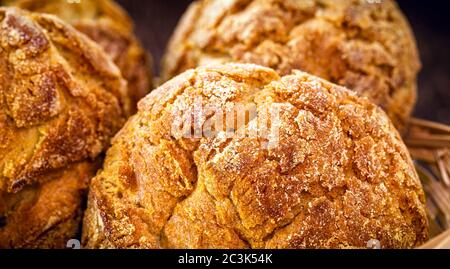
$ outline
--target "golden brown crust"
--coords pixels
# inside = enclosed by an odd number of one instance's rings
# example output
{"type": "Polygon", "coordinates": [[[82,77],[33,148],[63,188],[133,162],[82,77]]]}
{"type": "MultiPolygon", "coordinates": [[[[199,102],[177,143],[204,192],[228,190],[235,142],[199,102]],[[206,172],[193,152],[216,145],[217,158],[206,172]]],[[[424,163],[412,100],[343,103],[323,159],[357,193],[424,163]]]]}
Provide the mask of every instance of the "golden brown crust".
{"type": "Polygon", "coordinates": [[[65,248],[68,240],[73,238],[79,232],[82,215],[81,209],[84,198],[87,194],[87,190],[90,179],[94,176],[98,165],[97,163],[84,162],[78,164],[72,165],[66,168],[46,176],[46,182],[26,187],[18,193],[14,194],[4,192],[0,193],[0,216],[2,220],[0,228],[0,248],[65,248]]]}
{"type": "Polygon", "coordinates": [[[101,46],[111,57],[121,71],[123,76],[128,82],[133,105],[133,112],[135,112],[135,104],[151,90],[151,60],[133,33],[133,24],[131,20],[124,10],[113,1],[109,0],[83,1],[79,3],[70,3],[65,0],[43,0],[39,1],[31,0],[13,0],[5,2],[8,5],[13,5],[30,11],[48,13],[56,15],[65,21],[71,24],[80,31],[87,35],[101,46]]]}
{"type": "MultiPolygon", "coordinates": [[[[89,248],[365,248],[370,239],[379,239],[383,248],[411,248],[425,242],[428,236],[428,227],[423,190],[408,153],[398,133],[383,111],[368,101],[341,87],[299,71],[281,78],[274,70],[254,65],[228,64],[223,66],[210,66],[187,71],[164,84],[140,102],[138,114],[131,118],[114,140],[105,160],[104,169],[92,181],[84,223],[83,243],[89,248]],[[238,131],[227,138],[221,131],[211,137],[193,138],[179,137],[173,134],[172,123],[179,121],[178,112],[193,106],[195,101],[225,110],[237,103],[257,104],[258,113],[233,129],[242,131],[259,131],[257,136],[240,136],[238,131]],[[271,131],[265,136],[260,124],[265,120],[262,111],[274,104],[281,104],[278,143],[271,131]]],[[[201,127],[217,114],[205,115],[194,109],[194,116],[201,127]]]]}
{"type": "Polygon", "coordinates": [[[211,0],[195,1],[181,20],[171,40],[162,64],[162,79],[166,80],[187,69],[206,64],[230,61],[255,63],[273,68],[282,74],[288,74],[294,69],[300,69],[349,88],[369,98],[384,109],[397,127],[402,127],[412,112],[416,101],[416,78],[420,65],[416,44],[408,23],[394,1],[386,0],[380,4],[370,3],[364,0],[344,0],[340,1],[328,0],[295,1],[287,0],[235,0],[231,1],[211,0]]]}
{"type": "Polygon", "coordinates": [[[30,13],[11,8],[0,8],[0,99],[0,142],[0,191],[17,192],[25,185],[41,181],[40,176],[73,163],[89,158],[94,159],[109,145],[110,139],[123,124],[131,109],[125,81],[121,77],[120,72],[99,47],[83,35],[53,16],[30,13]]]}

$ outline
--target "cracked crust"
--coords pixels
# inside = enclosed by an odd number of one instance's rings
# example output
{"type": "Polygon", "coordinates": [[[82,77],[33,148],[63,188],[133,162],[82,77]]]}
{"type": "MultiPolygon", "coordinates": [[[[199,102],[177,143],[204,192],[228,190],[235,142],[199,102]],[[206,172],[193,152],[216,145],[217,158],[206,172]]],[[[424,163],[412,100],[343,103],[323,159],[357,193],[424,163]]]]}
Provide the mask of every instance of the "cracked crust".
{"type": "Polygon", "coordinates": [[[162,63],[162,79],[166,80],[185,70],[199,66],[230,61],[252,63],[270,67],[285,75],[297,68],[353,90],[369,98],[384,109],[397,127],[401,129],[412,112],[416,101],[416,77],[421,66],[414,38],[407,21],[393,0],[385,0],[380,4],[370,4],[365,0],[310,0],[304,1],[282,0],[235,0],[229,1],[213,0],[195,1],[181,20],[172,38],[162,63]]]}
{"type": "Polygon", "coordinates": [[[72,165],[46,176],[46,182],[41,184],[37,184],[26,187],[16,194],[6,193],[0,194],[0,215],[3,221],[0,225],[0,248],[65,248],[68,240],[74,238],[79,231],[82,217],[82,203],[86,196],[89,182],[94,175],[99,165],[97,163],[83,162],[81,163],[72,165]]]}
{"type": "MultiPolygon", "coordinates": [[[[202,67],[187,71],[164,84],[140,102],[138,114],[132,117],[115,138],[106,158],[103,171],[92,180],[83,228],[83,244],[89,248],[365,248],[370,239],[379,239],[383,248],[411,248],[427,241],[428,229],[423,190],[408,153],[398,133],[384,112],[370,102],[341,87],[302,72],[294,71],[291,75],[281,76],[271,69],[249,64],[228,64],[221,66],[202,67]],[[199,96],[203,105],[213,105],[226,111],[236,103],[256,103],[258,113],[244,122],[234,120],[236,133],[228,138],[221,129],[211,137],[195,138],[176,137],[171,124],[178,121],[178,112],[194,105],[199,96]],[[260,123],[265,121],[263,110],[273,104],[284,104],[280,110],[279,143],[275,143],[272,131],[265,135],[260,123]],[[258,136],[240,136],[239,132],[257,130],[258,136]]],[[[217,114],[204,115],[194,109],[194,116],[202,126],[217,114]]]]}
{"type": "Polygon", "coordinates": [[[94,159],[109,145],[110,139],[122,126],[130,112],[130,101],[127,95],[126,83],[122,78],[118,69],[98,46],[54,16],[27,12],[12,8],[0,8],[0,124],[1,128],[0,137],[0,191],[16,192],[25,185],[40,181],[39,176],[51,171],[88,158],[94,159]]]}
{"type": "Polygon", "coordinates": [[[81,206],[83,192],[87,190],[88,181],[95,175],[96,161],[109,144],[112,137],[123,125],[131,112],[131,103],[125,82],[116,66],[99,46],[73,28],[54,16],[33,13],[13,8],[0,8],[0,248],[34,247],[61,248],[65,247],[65,240],[76,235],[81,219],[81,206]]]}
{"type": "Polygon", "coordinates": [[[48,13],[56,15],[65,21],[71,24],[78,30],[84,33],[100,45],[111,57],[121,71],[128,84],[133,106],[133,112],[135,112],[135,104],[142,98],[152,89],[151,80],[151,58],[147,54],[134,34],[133,24],[131,20],[124,10],[113,1],[109,0],[83,1],[79,3],[69,3],[65,0],[8,0],[3,3],[36,12],[48,13]]]}

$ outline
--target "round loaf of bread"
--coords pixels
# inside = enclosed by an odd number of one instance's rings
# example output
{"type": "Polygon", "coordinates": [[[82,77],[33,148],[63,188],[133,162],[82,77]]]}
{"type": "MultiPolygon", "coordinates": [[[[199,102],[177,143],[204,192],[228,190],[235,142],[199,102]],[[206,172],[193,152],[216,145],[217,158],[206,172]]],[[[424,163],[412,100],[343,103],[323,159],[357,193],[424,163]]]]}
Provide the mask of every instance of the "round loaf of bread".
{"type": "Polygon", "coordinates": [[[120,71],[99,46],[85,36],[54,16],[27,12],[13,8],[0,8],[0,226],[0,247],[54,246],[63,239],[56,239],[58,235],[65,238],[68,233],[73,234],[76,225],[71,222],[66,225],[66,221],[80,218],[81,195],[86,191],[89,178],[95,174],[95,160],[106,148],[110,143],[111,137],[121,128],[130,114],[132,102],[120,71]]]}
{"type": "Polygon", "coordinates": [[[423,190],[405,146],[390,120],[378,106],[344,88],[300,71],[282,77],[272,69],[250,64],[226,64],[189,70],[169,81],[151,93],[139,103],[139,113],[133,116],[115,138],[107,154],[103,170],[93,179],[83,226],[83,244],[89,248],[364,248],[378,239],[382,248],[411,248],[426,242],[428,235],[428,227],[423,190]]]}
{"type": "Polygon", "coordinates": [[[396,126],[401,129],[412,113],[416,100],[416,78],[420,67],[420,63],[414,38],[407,21],[394,1],[340,0],[307,0],[303,1],[283,0],[234,0],[230,1],[214,0],[195,1],[181,20],[169,45],[162,66],[162,79],[166,80],[187,69],[214,63],[232,61],[258,64],[272,68],[284,75],[289,73],[294,69],[305,71],[353,90],[359,94],[368,97],[375,103],[383,108],[396,126]]]}
{"type": "Polygon", "coordinates": [[[4,0],[4,4],[14,6],[36,12],[47,13],[55,15],[74,26],[78,30],[87,35],[101,46],[112,58],[121,71],[124,78],[127,80],[133,103],[133,112],[135,112],[135,104],[149,92],[152,88],[151,75],[151,58],[145,51],[134,34],[133,23],[125,11],[112,0],[81,1],[72,3],[66,0],[4,0]]]}

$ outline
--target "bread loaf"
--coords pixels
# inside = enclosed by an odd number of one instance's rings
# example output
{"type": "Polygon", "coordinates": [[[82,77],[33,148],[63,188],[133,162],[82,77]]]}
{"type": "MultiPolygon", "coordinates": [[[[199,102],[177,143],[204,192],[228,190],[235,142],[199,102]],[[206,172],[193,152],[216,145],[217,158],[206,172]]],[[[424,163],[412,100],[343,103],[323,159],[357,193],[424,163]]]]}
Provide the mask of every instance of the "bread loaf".
{"type": "Polygon", "coordinates": [[[86,191],[89,179],[94,175],[97,167],[96,161],[98,157],[108,146],[111,138],[122,126],[132,111],[132,100],[120,71],[100,47],[84,35],[54,16],[28,12],[12,8],[0,8],[0,217],[2,221],[0,227],[0,248],[8,247],[65,247],[60,244],[77,230],[75,222],[81,219],[81,197],[86,191]]]}
{"type": "Polygon", "coordinates": [[[77,3],[71,3],[65,0],[5,0],[5,4],[29,10],[35,12],[48,13],[55,15],[74,26],[78,30],[87,35],[104,49],[120,69],[123,76],[127,81],[133,103],[132,109],[135,113],[135,104],[149,92],[152,88],[151,63],[151,57],[147,54],[134,34],[133,24],[127,13],[118,5],[114,1],[110,0],[81,1],[77,3]]]}
{"type": "Polygon", "coordinates": [[[420,65],[415,40],[407,21],[393,0],[387,0],[378,2],[363,0],[308,0],[302,1],[282,0],[234,0],[230,1],[214,0],[201,0],[193,3],[179,23],[168,47],[162,66],[162,79],[166,80],[187,69],[198,66],[231,61],[259,64],[270,67],[285,75],[296,69],[308,72],[355,91],[360,95],[368,97],[385,110],[397,128],[401,129],[409,118],[414,108],[416,100],[416,80],[420,65]]]}
{"type": "Polygon", "coordinates": [[[390,120],[381,109],[367,100],[344,88],[300,71],[284,76],[271,69],[251,64],[228,64],[188,70],[159,87],[140,102],[138,114],[132,117],[116,137],[107,154],[103,170],[92,181],[83,230],[83,244],[89,248],[365,248],[370,240],[378,240],[383,248],[412,248],[426,242],[428,235],[428,227],[423,190],[405,145],[390,120]],[[219,123],[229,118],[232,125],[218,125],[207,133],[205,129],[211,121],[219,123]],[[277,107],[275,118],[265,116],[272,107],[277,107]],[[245,120],[238,120],[234,108],[243,113],[245,120]],[[255,111],[243,109],[254,104],[255,111]],[[186,114],[188,121],[179,117],[186,114]],[[213,110],[201,110],[212,106],[213,110]]]}

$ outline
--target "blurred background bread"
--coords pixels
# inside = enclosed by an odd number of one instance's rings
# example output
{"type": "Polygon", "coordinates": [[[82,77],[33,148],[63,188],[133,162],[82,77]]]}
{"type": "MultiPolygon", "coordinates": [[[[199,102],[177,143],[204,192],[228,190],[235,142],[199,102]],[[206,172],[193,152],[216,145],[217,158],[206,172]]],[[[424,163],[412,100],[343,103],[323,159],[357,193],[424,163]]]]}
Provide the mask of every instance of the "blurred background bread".
{"type": "Polygon", "coordinates": [[[213,63],[232,61],[255,63],[273,68],[282,74],[288,74],[294,69],[302,70],[344,86],[370,98],[374,102],[384,108],[395,125],[400,129],[404,126],[412,113],[416,102],[416,78],[420,67],[420,63],[414,37],[407,21],[394,1],[387,0],[380,3],[370,3],[364,0],[355,1],[349,0],[337,1],[325,0],[292,1],[258,0],[253,1],[243,0],[231,1],[205,0],[193,2],[179,23],[169,44],[161,69],[162,79],[166,80],[189,68],[213,63]]]}
{"type": "Polygon", "coordinates": [[[250,64],[228,64],[220,66],[203,67],[188,71],[168,81],[140,102],[138,114],[132,117],[115,139],[107,154],[103,170],[92,181],[83,229],[83,244],[89,248],[366,248],[368,240],[377,239],[383,248],[410,248],[421,245],[428,239],[428,227],[423,190],[407,150],[393,124],[380,108],[344,88],[299,71],[283,76],[271,69],[250,64]],[[179,114],[196,105],[203,108],[209,106],[214,108],[211,113],[196,109],[191,111],[195,124],[189,120],[185,130],[195,130],[220,117],[219,112],[230,118],[234,126],[223,129],[214,129],[210,136],[191,137],[174,133],[173,125],[180,122],[179,114]],[[258,114],[249,114],[244,122],[237,120],[233,108],[239,104],[249,105],[256,104],[258,114]],[[264,132],[264,110],[276,104],[283,104],[279,111],[279,122],[270,120],[268,132],[264,132]]]}
{"type": "Polygon", "coordinates": [[[0,247],[65,247],[59,243],[76,234],[76,223],[81,217],[81,197],[86,190],[89,178],[94,175],[97,167],[96,159],[108,147],[111,138],[121,127],[131,113],[133,104],[132,98],[126,83],[117,67],[101,47],[55,16],[28,12],[13,8],[0,8],[0,202],[0,247]]]}
{"type": "Polygon", "coordinates": [[[89,36],[93,40],[99,44],[112,58],[121,71],[124,78],[127,80],[134,105],[152,89],[151,62],[151,56],[147,54],[134,34],[133,22],[126,12],[118,5],[114,1],[108,0],[103,0],[71,2],[64,0],[42,0],[38,1],[30,0],[4,0],[0,2],[10,6],[14,6],[36,12],[47,13],[53,14],[71,24],[78,30],[89,36]]]}

